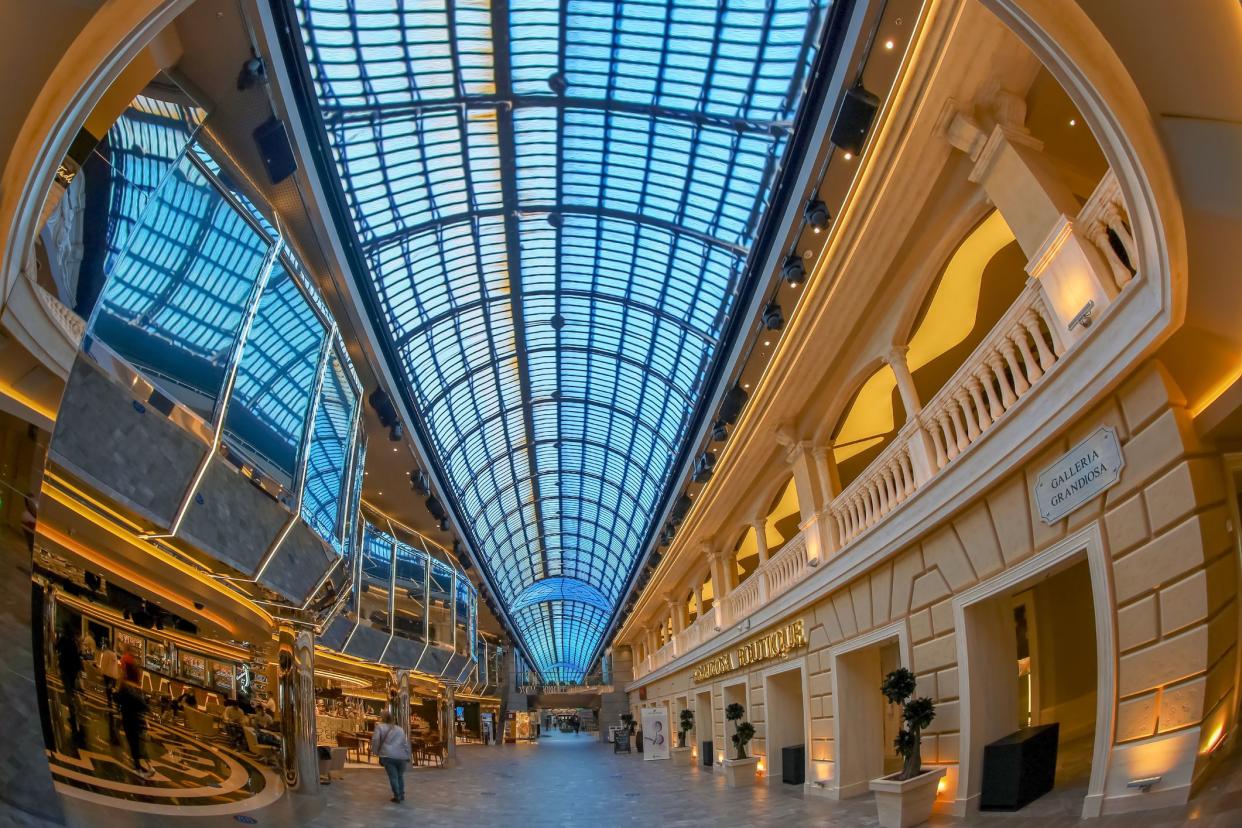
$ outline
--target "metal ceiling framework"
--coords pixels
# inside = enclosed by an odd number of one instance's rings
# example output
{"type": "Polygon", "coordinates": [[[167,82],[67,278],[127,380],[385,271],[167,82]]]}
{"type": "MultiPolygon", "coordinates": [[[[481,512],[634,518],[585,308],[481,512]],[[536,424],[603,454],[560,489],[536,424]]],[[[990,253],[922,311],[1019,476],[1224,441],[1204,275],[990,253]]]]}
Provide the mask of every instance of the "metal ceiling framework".
{"type": "Polygon", "coordinates": [[[367,308],[424,443],[438,464],[455,512],[544,681],[573,683],[587,672],[657,526],[722,359],[756,282],[748,271],[769,246],[762,228],[824,35],[831,0],[592,0],[393,3],[389,0],[275,0],[292,38],[304,122],[322,125],[325,153],[319,171],[334,194],[337,226],[354,247],[367,308]]]}

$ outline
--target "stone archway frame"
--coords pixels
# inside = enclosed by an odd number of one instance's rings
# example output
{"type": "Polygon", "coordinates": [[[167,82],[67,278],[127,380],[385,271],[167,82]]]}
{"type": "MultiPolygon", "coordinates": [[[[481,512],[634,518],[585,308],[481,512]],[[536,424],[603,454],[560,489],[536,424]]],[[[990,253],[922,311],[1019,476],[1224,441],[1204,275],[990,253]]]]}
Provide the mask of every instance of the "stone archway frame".
{"type": "Polygon", "coordinates": [[[986,601],[1007,595],[1048,575],[1084,560],[1088,563],[1091,581],[1096,651],[1096,720],[1090,779],[1082,810],[1083,819],[1099,816],[1102,810],[1116,723],[1115,719],[1118,656],[1111,562],[1103,540],[1098,522],[1094,522],[1044,550],[955,596],[952,601],[958,665],[961,723],[956,798],[953,804],[954,815],[962,816],[976,808],[978,796],[968,793],[973,776],[982,773],[982,745],[972,745],[971,702],[976,689],[974,684],[987,678],[971,675],[967,622],[967,610],[986,601]]]}

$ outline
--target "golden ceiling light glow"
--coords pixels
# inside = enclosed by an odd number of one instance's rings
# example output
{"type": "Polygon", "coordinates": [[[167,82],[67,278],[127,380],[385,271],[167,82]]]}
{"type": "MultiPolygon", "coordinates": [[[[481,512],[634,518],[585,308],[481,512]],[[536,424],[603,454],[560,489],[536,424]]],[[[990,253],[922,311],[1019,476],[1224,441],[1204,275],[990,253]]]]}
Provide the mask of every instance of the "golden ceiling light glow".
{"type": "Polygon", "coordinates": [[[998,210],[993,211],[957,247],[941,275],[923,318],[908,344],[907,363],[911,371],[917,370],[964,341],[975,326],[983,276],[988,264],[999,251],[1016,239],[998,210]]]}
{"type": "MultiPolygon", "coordinates": [[[[244,606],[246,610],[259,616],[265,624],[273,623],[273,617],[259,606],[234,590],[224,586],[208,575],[197,570],[135,534],[109,523],[54,486],[45,485],[43,491],[55,501],[127,544],[159,560],[163,565],[173,568],[186,577],[193,580],[228,601],[244,606]]],[[[76,552],[80,548],[101,561],[98,565],[108,568],[116,565],[110,561],[103,561],[101,556],[66,536],[59,536],[71,541],[73,547],[62,543],[76,552]]],[[[41,522],[39,532],[50,535],[56,532],[41,522]]],[[[58,482],[59,478],[49,472],[45,477],[45,482],[58,482]]],[[[224,624],[221,618],[221,626],[235,632],[233,624],[224,624]]],[[[199,612],[191,609],[192,603],[179,602],[189,611],[199,612]]],[[[150,587],[153,593],[162,594],[157,587],[150,587]]],[[[88,495],[82,494],[85,498],[94,502],[88,495]]]]}
{"type": "Polygon", "coordinates": [[[884,46],[886,50],[891,50],[894,48],[895,44],[892,39],[885,40],[884,46]]]}
{"type": "Polygon", "coordinates": [[[878,444],[895,426],[895,415],[892,398],[896,385],[896,378],[891,367],[885,364],[864,382],[847,411],[833,440],[835,462],[840,463],[878,444]]]}
{"type": "Polygon", "coordinates": [[[853,159],[853,154],[850,152],[845,152],[843,157],[845,161],[849,161],[853,159]]]}

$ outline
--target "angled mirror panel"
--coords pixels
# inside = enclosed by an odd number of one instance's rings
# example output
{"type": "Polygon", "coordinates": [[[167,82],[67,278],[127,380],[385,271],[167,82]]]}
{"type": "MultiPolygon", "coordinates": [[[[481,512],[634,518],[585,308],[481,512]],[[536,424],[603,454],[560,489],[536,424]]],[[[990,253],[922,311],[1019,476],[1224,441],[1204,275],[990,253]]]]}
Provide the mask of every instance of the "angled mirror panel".
{"type": "Polygon", "coordinates": [[[225,421],[225,440],[264,468],[287,487],[291,487],[295,475],[298,452],[315,385],[315,374],[327,331],[283,261],[277,260],[261,295],[256,315],[242,349],[233,391],[225,421]]]}
{"type": "Polygon", "coordinates": [[[334,346],[328,358],[328,369],[324,377],[318,405],[316,409],[308,451],[302,505],[302,518],[339,552],[343,552],[342,535],[343,498],[358,395],[334,346]]]}
{"type": "Polygon", "coordinates": [[[164,392],[211,422],[223,390],[232,355],[270,244],[237,210],[190,156],[183,156],[148,203],[141,223],[133,228],[125,250],[108,279],[91,323],[91,334],[159,384],[164,392]]]}

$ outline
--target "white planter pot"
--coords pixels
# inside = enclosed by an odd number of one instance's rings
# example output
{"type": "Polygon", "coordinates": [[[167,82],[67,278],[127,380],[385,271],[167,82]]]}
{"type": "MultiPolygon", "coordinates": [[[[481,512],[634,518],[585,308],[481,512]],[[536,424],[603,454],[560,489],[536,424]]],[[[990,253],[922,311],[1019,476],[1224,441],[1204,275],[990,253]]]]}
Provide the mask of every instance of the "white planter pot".
{"type": "Polygon", "coordinates": [[[723,763],[728,787],[733,788],[751,786],[755,785],[756,771],[758,760],[755,756],[744,759],[726,759],[723,763]]]}
{"type": "Polygon", "coordinates": [[[673,764],[684,766],[693,766],[694,760],[692,748],[688,747],[672,747],[670,751],[673,764]]]}
{"type": "Polygon", "coordinates": [[[926,769],[919,775],[910,780],[900,781],[893,776],[872,780],[869,787],[875,795],[880,825],[884,828],[909,828],[925,823],[930,819],[937,792],[938,781],[947,773],[944,767],[926,769]]]}

